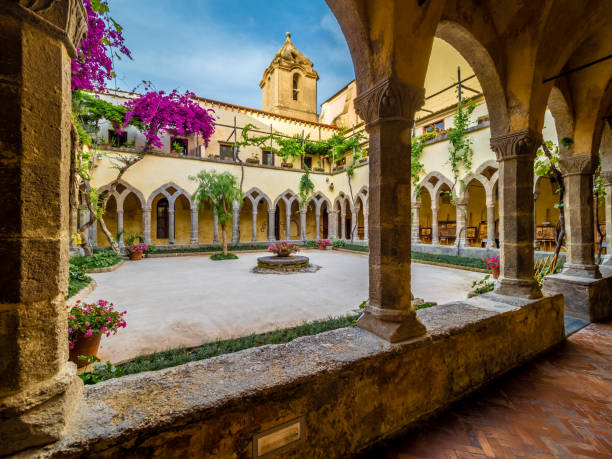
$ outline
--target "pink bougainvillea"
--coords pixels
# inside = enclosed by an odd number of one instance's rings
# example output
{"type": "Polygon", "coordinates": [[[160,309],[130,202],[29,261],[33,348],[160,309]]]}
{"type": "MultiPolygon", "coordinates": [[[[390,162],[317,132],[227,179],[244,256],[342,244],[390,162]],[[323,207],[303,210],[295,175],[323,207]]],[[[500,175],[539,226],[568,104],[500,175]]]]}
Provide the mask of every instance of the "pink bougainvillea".
{"type": "Polygon", "coordinates": [[[160,137],[164,132],[171,130],[176,134],[182,135],[195,133],[201,136],[207,146],[215,128],[213,114],[214,110],[202,108],[195,100],[196,95],[190,92],[181,95],[176,89],[169,93],[162,91],[150,91],[125,103],[127,111],[124,128],[131,122],[136,121],[142,124],[142,132],[145,136],[147,146],[162,148],[163,144],[160,137]]]}
{"type": "Polygon", "coordinates": [[[121,26],[114,21],[108,14],[109,8],[106,1],[98,0],[83,0],[88,19],[88,32],[81,42],[77,50],[77,57],[71,62],[72,80],[72,91],[79,89],[99,91],[103,90],[107,81],[115,76],[113,69],[113,56],[119,59],[121,54],[131,59],[131,53],[125,45],[121,26]]]}

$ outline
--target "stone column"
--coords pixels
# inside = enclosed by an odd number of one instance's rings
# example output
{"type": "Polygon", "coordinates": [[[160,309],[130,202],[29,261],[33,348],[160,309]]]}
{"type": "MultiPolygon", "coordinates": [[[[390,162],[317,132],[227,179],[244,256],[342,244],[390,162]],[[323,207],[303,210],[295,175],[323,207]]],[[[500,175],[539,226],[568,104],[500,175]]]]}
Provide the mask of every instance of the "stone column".
{"type": "MultiPolygon", "coordinates": [[[[432,204],[431,213],[432,211],[432,245],[439,245],[438,214],[438,207],[432,204]]],[[[436,200],[437,202],[437,197],[436,200]]]]}
{"type": "Polygon", "coordinates": [[[285,239],[288,241],[292,240],[291,239],[291,204],[286,204],[286,220],[285,239]]]}
{"type": "Polygon", "coordinates": [[[351,218],[351,228],[349,236],[352,240],[359,240],[358,233],[358,209],[355,205],[355,207],[352,207],[351,218]]]}
{"type": "Polygon", "coordinates": [[[151,243],[151,207],[142,207],[142,216],[143,236],[145,244],[150,245],[151,243]]]}
{"type": "Polygon", "coordinates": [[[346,213],[345,208],[341,210],[340,224],[341,226],[340,230],[341,235],[341,239],[346,240],[347,237],[346,232],[346,213]]]}
{"type": "Polygon", "coordinates": [[[75,48],[86,30],[86,15],[82,2],[63,0],[42,2],[3,2],[0,11],[0,33],[3,48],[0,69],[0,124],[0,188],[3,198],[0,208],[0,259],[0,424],[0,456],[59,440],[77,408],[83,392],[83,384],[76,374],[76,364],[68,362],[67,311],[65,300],[68,288],[69,220],[69,186],[71,139],[71,91],[70,72],[71,58],[76,56],[75,48]]]}
{"type": "Polygon", "coordinates": [[[467,246],[467,218],[467,201],[456,201],[456,233],[455,246],[463,247],[467,246]]]}
{"type": "Polygon", "coordinates": [[[328,224],[329,232],[329,237],[332,238],[338,238],[337,224],[338,220],[338,212],[334,210],[330,211],[329,210],[328,217],[329,226],[328,224]]]}
{"type": "Polygon", "coordinates": [[[98,246],[97,232],[98,224],[98,220],[96,219],[93,224],[89,227],[89,240],[92,247],[92,248],[98,246]]]}
{"type": "Polygon", "coordinates": [[[124,213],[123,210],[117,210],[117,227],[118,243],[119,247],[123,247],[124,245],[124,230],[123,217],[124,213]]]}
{"type": "Polygon", "coordinates": [[[258,213],[256,207],[254,206],[255,207],[253,211],[252,212],[252,241],[255,242],[257,241],[257,217],[258,213]]]}
{"type": "Polygon", "coordinates": [[[487,209],[487,242],[486,247],[491,249],[496,248],[495,239],[495,209],[494,202],[487,201],[486,205],[487,209]]]}
{"type": "Polygon", "coordinates": [[[565,209],[567,244],[568,253],[563,272],[567,276],[585,277],[595,279],[601,278],[599,267],[595,264],[594,251],[593,167],[593,159],[590,154],[574,155],[566,160],[561,160],[561,169],[564,173],[565,197],[566,202],[565,209]]]}
{"type": "Polygon", "coordinates": [[[420,233],[419,235],[420,227],[420,202],[412,202],[411,205],[412,214],[411,217],[412,218],[411,223],[411,234],[412,244],[416,244],[420,243],[420,233]]]}
{"type": "Polygon", "coordinates": [[[411,303],[411,239],[402,233],[410,227],[411,213],[411,173],[410,130],[414,123],[414,113],[424,102],[424,89],[410,86],[393,78],[382,81],[360,94],[355,101],[355,107],[365,123],[369,136],[370,160],[369,207],[371,218],[369,232],[370,249],[369,256],[369,301],[357,325],[388,341],[397,342],[426,334],[426,328],[418,319],[411,303]]]}
{"type": "Polygon", "coordinates": [[[306,217],[307,209],[305,208],[301,208],[300,211],[300,239],[303,241],[307,240],[306,239],[306,217]]]}
{"type": "Polygon", "coordinates": [[[190,244],[193,245],[197,245],[198,243],[198,209],[196,208],[192,208],[191,211],[190,240],[190,244]]]}
{"type": "Polygon", "coordinates": [[[232,226],[232,244],[238,244],[240,240],[240,205],[237,201],[233,203],[232,226]]]}
{"type": "Polygon", "coordinates": [[[364,210],[364,241],[368,241],[369,239],[369,221],[368,223],[369,217],[369,212],[365,212],[364,210]]]}
{"type": "Polygon", "coordinates": [[[499,180],[498,184],[499,196],[500,231],[500,277],[496,285],[495,293],[526,298],[538,298],[542,295],[537,283],[534,279],[534,239],[533,162],[538,147],[541,143],[541,134],[528,130],[523,130],[500,136],[491,138],[491,147],[496,154],[499,165],[499,180]]]}
{"type": "Polygon", "coordinates": [[[219,241],[219,233],[218,226],[219,228],[218,216],[217,214],[213,214],[213,243],[218,243],[219,241]]]}
{"type": "Polygon", "coordinates": [[[320,238],[320,210],[321,209],[317,208],[315,214],[316,234],[316,240],[318,241],[320,238]]]}
{"type": "Polygon", "coordinates": [[[608,266],[612,266],[612,171],[607,171],[600,173],[605,187],[606,196],[605,199],[605,211],[606,233],[606,242],[607,254],[603,258],[602,264],[608,266]]]}
{"type": "Polygon", "coordinates": [[[269,209],[268,212],[268,241],[271,242],[275,241],[275,209],[269,209]]]}
{"type": "Polygon", "coordinates": [[[169,224],[168,244],[172,245],[173,243],[174,245],[175,233],[175,216],[174,203],[172,203],[172,208],[169,208],[168,212],[169,224]]]}

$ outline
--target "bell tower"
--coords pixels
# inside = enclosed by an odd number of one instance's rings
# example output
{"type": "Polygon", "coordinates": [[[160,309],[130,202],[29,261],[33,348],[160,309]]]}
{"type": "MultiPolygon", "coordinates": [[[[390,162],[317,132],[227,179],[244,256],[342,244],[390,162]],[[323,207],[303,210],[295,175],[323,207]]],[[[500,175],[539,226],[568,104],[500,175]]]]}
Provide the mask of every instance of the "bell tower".
{"type": "Polygon", "coordinates": [[[291,41],[291,34],[287,31],[285,42],[264,72],[260,85],[262,92],[262,109],[278,114],[311,121],[318,121],[317,108],[317,81],[319,77],[317,73],[313,68],[313,63],[296,48],[291,41]]]}

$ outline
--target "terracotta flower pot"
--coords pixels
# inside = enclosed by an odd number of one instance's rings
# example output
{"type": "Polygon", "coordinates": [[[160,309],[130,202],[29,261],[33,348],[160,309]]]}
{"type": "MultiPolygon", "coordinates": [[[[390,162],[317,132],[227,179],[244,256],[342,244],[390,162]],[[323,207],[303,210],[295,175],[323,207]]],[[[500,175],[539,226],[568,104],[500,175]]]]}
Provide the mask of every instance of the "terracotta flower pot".
{"type": "Polygon", "coordinates": [[[319,249],[322,250],[326,250],[327,249],[326,246],[319,246],[319,249]]]}
{"type": "Polygon", "coordinates": [[[130,252],[130,260],[141,260],[143,257],[143,252],[141,251],[133,251],[135,252],[130,252]]]}
{"type": "Polygon", "coordinates": [[[277,257],[289,257],[291,253],[292,252],[278,252],[277,255],[277,257]]]}
{"type": "Polygon", "coordinates": [[[492,277],[497,280],[500,274],[500,268],[498,267],[492,267],[491,270],[492,277]]]}
{"type": "Polygon", "coordinates": [[[84,339],[83,335],[76,339],[74,348],[69,351],[69,361],[76,363],[79,369],[89,364],[86,360],[78,360],[78,356],[82,355],[85,356],[97,356],[98,351],[102,334],[96,334],[84,339]]]}

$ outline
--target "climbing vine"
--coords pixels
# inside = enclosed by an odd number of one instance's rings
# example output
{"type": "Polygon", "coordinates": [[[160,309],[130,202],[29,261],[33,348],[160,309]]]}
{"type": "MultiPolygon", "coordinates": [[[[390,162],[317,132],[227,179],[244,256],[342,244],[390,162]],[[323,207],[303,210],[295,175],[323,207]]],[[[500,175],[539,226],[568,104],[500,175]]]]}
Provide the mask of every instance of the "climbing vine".
{"type": "Polygon", "coordinates": [[[418,200],[420,197],[422,189],[420,182],[420,177],[424,171],[424,166],[421,160],[422,155],[424,148],[424,141],[423,136],[418,136],[411,139],[411,170],[412,184],[416,194],[418,200]]]}
{"type": "Polygon", "coordinates": [[[314,192],[315,186],[309,176],[309,172],[307,169],[300,179],[298,194],[299,199],[301,208],[305,207],[310,199],[314,192]]]}
{"type": "Polygon", "coordinates": [[[464,106],[460,103],[457,107],[453,120],[454,127],[450,129],[446,132],[449,142],[449,162],[454,179],[452,194],[451,198],[455,201],[457,197],[455,193],[457,184],[459,180],[460,170],[462,168],[469,172],[472,167],[473,152],[472,145],[472,139],[466,136],[467,130],[470,123],[470,117],[476,107],[473,101],[470,101],[464,106]]]}

